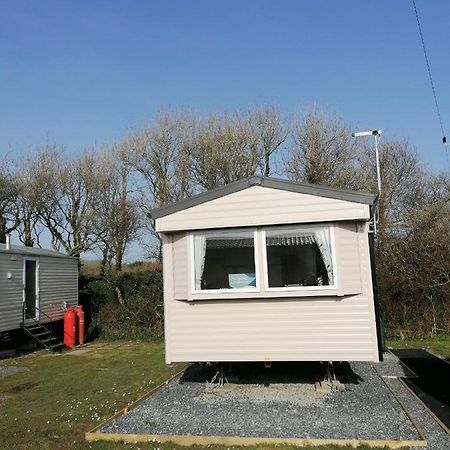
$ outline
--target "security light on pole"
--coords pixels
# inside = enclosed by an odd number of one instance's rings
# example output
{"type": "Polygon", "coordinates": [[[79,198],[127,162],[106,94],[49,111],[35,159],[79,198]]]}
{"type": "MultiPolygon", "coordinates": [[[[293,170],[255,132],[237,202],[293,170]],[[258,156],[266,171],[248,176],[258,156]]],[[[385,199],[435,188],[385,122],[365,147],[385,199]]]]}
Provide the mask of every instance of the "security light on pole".
{"type": "MultiPolygon", "coordinates": [[[[381,181],[380,166],[379,159],[378,142],[378,138],[382,132],[381,130],[372,130],[368,131],[364,131],[356,132],[352,133],[352,137],[359,137],[374,136],[375,144],[376,165],[377,175],[378,192],[379,198],[381,195],[381,181]]],[[[373,224],[375,237],[377,234],[378,206],[376,206],[374,219],[373,224]]]]}
{"type": "Polygon", "coordinates": [[[378,194],[381,196],[381,182],[380,165],[379,160],[378,141],[378,137],[382,134],[382,130],[372,130],[370,131],[364,131],[356,132],[352,133],[352,137],[357,137],[374,136],[375,142],[376,167],[377,171],[378,194]]]}

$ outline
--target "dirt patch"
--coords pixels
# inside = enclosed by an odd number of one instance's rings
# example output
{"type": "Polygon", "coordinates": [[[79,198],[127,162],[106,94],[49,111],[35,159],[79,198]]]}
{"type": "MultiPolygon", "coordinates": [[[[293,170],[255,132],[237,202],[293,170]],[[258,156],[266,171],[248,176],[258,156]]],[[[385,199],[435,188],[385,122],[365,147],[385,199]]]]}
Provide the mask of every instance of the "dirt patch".
{"type": "Polygon", "coordinates": [[[101,358],[105,356],[105,353],[101,350],[106,350],[108,351],[122,347],[129,347],[132,345],[127,342],[112,342],[114,343],[106,342],[99,343],[91,343],[85,344],[80,347],[76,347],[65,354],[69,355],[80,356],[84,355],[88,353],[92,353],[92,357],[97,357],[101,358]]]}
{"type": "Polygon", "coordinates": [[[8,389],[6,392],[11,393],[19,393],[24,391],[29,390],[38,385],[40,383],[34,382],[25,382],[27,383],[22,383],[14,386],[8,389]]]}
{"type": "Polygon", "coordinates": [[[67,352],[67,355],[76,356],[84,355],[88,353],[92,352],[93,349],[89,348],[83,348],[81,349],[77,349],[70,351],[67,352]]]}
{"type": "Polygon", "coordinates": [[[25,367],[15,366],[9,366],[1,367],[0,365],[0,379],[4,378],[8,376],[13,375],[20,372],[28,371],[29,369],[25,367]]]}

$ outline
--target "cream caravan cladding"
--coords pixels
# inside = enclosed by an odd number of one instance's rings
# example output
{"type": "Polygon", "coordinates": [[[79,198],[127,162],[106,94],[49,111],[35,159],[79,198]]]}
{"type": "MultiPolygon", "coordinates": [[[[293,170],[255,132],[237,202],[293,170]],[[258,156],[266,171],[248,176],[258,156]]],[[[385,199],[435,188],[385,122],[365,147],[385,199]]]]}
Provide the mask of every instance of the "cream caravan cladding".
{"type": "MultiPolygon", "coordinates": [[[[78,302],[78,259],[49,250],[19,246],[11,246],[8,250],[5,244],[0,244],[0,332],[16,329],[20,327],[23,320],[24,286],[24,269],[25,261],[35,261],[37,280],[37,297],[36,301],[38,308],[54,320],[62,319],[64,314],[64,306],[75,306],[78,302]]],[[[39,318],[43,322],[48,322],[47,318],[43,315],[39,318]]]]}
{"type": "Polygon", "coordinates": [[[261,177],[252,177],[153,211],[152,216],[163,243],[164,296],[166,362],[247,361],[380,361],[379,330],[372,276],[369,225],[375,195],[261,177]],[[254,270],[249,273],[228,274],[228,286],[215,289],[204,288],[206,252],[213,252],[220,261],[221,249],[206,250],[205,240],[214,246],[240,245],[250,247],[246,251],[252,258],[254,270]],[[272,263],[274,248],[281,241],[295,242],[302,252],[314,248],[320,256],[322,273],[311,282],[277,284],[279,267],[291,267],[285,262],[272,263]],[[201,253],[202,259],[194,256],[201,253]]]}

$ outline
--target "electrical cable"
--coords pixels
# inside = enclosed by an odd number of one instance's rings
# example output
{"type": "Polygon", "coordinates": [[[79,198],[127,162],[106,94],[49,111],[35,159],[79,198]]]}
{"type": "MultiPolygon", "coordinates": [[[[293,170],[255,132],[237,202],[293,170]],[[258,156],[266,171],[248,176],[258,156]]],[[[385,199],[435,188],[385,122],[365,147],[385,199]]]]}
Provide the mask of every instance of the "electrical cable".
{"type": "MultiPolygon", "coordinates": [[[[415,0],[412,0],[413,5],[417,23],[420,37],[422,45],[424,55],[427,67],[428,74],[433,95],[438,119],[442,133],[442,140],[443,144],[447,144],[446,135],[444,129],[442,118],[438,101],[434,81],[432,75],[430,64],[425,44],[424,38],[417,8],[415,0]]],[[[449,164],[448,153],[447,148],[445,148],[446,151],[447,165],[449,164]]]]}

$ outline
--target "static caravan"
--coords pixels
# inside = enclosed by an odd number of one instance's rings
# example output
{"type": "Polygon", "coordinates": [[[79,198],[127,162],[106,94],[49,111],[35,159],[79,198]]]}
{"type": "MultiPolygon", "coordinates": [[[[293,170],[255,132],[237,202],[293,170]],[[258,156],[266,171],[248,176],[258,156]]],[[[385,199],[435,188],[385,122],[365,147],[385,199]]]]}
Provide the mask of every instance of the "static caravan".
{"type": "Polygon", "coordinates": [[[46,323],[59,320],[63,318],[65,307],[78,305],[78,263],[77,259],[54,251],[37,248],[9,245],[9,238],[7,244],[0,244],[0,333],[20,328],[24,321],[46,323]]]}
{"type": "Polygon", "coordinates": [[[265,177],[251,177],[152,211],[156,229],[162,238],[163,256],[166,362],[311,361],[379,361],[381,356],[371,253],[369,224],[375,199],[375,195],[265,177]]]}

